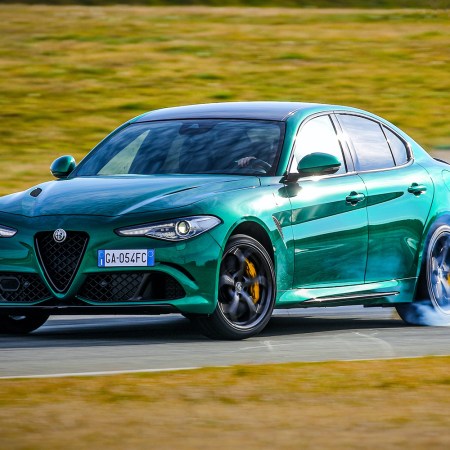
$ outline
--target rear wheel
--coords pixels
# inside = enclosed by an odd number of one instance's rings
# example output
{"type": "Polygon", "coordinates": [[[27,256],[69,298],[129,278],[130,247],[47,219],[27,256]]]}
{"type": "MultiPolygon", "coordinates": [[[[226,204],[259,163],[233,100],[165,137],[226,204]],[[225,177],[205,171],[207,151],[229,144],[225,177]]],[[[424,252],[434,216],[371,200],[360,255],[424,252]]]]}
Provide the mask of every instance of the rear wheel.
{"type": "Polygon", "coordinates": [[[425,277],[422,277],[422,282],[418,289],[419,297],[418,301],[408,304],[398,305],[397,310],[402,319],[409,324],[422,325],[450,325],[450,227],[447,225],[441,225],[432,232],[427,248],[426,253],[425,277]]]}
{"type": "Polygon", "coordinates": [[[0,315],[0,334],[27,334],[35,330],[44,324],[47,320],[50,315],[40,313],[39,314],[27,315],[0,315]]]}
{"type": "Polygon", "coordinates": [[[202,332],[207,336],[214,339],[244,339],[257,334],[265,327],[270,319],[274,307],[276,290],[274,270],[272,260],[263,246],[256,240],[244,235],[236,235],[229,240],[223,255],[220,268],[218,302],[217,306],[213,314],[209,316],[199,316],[194,319],[202,332]]]}

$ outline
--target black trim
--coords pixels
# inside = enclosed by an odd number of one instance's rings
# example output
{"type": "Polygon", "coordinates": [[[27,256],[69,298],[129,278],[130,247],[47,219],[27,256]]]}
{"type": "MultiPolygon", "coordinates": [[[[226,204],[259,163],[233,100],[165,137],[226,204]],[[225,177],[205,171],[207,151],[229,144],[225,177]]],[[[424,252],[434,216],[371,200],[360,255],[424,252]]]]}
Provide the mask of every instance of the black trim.
{"type": "Polygon", "coordinates": [[[435,160],[439,162],[443,163],[447,165],[450,165],[450,163],[447,161],[437,158],[432,158],[435,160]]]}
{"type": "Polygon", "coordinates": [[[82,286],[77,295],[80,300],[96,304],[109,304],[129,302],[136,302],[145,303],[149,301],[164,301],[180,299],[186,297],[186,292],[178,281],[171,275],[161,271],[153,270],[154,271],[120,272],[108,272],[88,274],[82,286]]]}
{"type": "Polygon", "coordinates": [[[354,170],[358,173],[374,172],[381,171],[392,170],[410,165],[414,159],[414,155],[408,141],[400,135],[388,125],[380,119],[367,115],[362,112],[339,110],[333,111],[335,119],[339,125],[344,136],[347,136],[346,142],[354,164],[354,170]],[[371,169],[361,170],[358,166],[359,164],[356,150],[350,136],[346,134],[345,128],[339,119],[340,115],[350,115],[360,117],[377,123],[380,127],[384,136],[392,156],[394,164],[394,166],[390,167],[371,169]],[[385,133],[384,128],[388,130],[402,141],[406,148],[408,159],[406,163],[399,165],[396,162],[390,145],[385,133]]]}
{"type": "Polygon", "coordinates": [[[338,128],[339,127],[342,132],[342,128],[339,122],[334,116],[334,111],[321,111],[313,114],[305,118],[298,126],[292,146],[290,150],[290,154],[288,163],[285,174],[283,176],[280,181],[282,183],[297,182],[301,177],[302,181],[311,177],[299,174],[295,172],[291,172],[292,165],[294,158],[295,147],[297,138],[303,127],[309,122],[319,117],[328,116],[335,133],[338,143],[340,147],[342,156],[345,166],[345,172],[337,174],[336,173],[328,175],[326,174],[319,175],[322,177],[338,177],[345,176],[352,173],[354,169],[354,161],[348,148],[348,144],[346,140],[341,139],[338,128]],[[299,176],[297,177],[292,177],[292,175],[299,176]]]}
{"type": "Polygon", "coordinates": [[[10,306],[6,307],[0,306],[0,315],[8,314],[9,315],[33,315],[33,313],[40,313],[44,312],[51,315],[98,315],[121,314],[125,315],[130,314],[157,315],[161,314],[180,313],[180,310],[174,306],[170,305],[114,306],[56,306],[38,306],[10,306]]]}
{"type": "Polygon", "coordinates": [[[30,192],[30,196],[34,197],[38,197],[41,194],[42,190],[41,188],[38,188],[34,189],[34,190],[30,192]]]}
{"type": "MultiPolygon", "coordinates": [[[[95,177],[99,176],[99,168],[95,167],[96,174],[87,174],[82,173],[79,176],[78,172],[100,151],[120,132],[131,127],[136,127],[151,124],[168,122],[189,121],[220,121],[239,122],[268,123],[273,124],[278,126],[280,130],[280,137],[277,150],[271,165],[271,169],[266,173],[244,173],[226,172],[226,169],[222,169],[218,172],[211,171],[188,173],[173,172],[172,174],[168,173],[159,174],[168,176],[176,174],[189,175],[227,175],[253,177],[267,177],[276,176],[286,134],[286,124],[285,120],[270,119],[254,117],[245,117],[241,118],[237,117],[197,117],[176,118],[153,120],[139,120],[131,122],[127,122],[111,133],[107,136],[90,152],[86,156],[76,167],[70,174],[69,179],[80,177],[95,177]]],[[[119,153],[120,149],[110,156],[110,160],[119,153]]],[[[141,174],[131,173],[128,175],[155,175],[153,174],[141,174]]]]}
{"type": "Polygon", "coordinates": [[[360,294],[340,296],[321,297],[307,300],[301,303],[318,303],[340,301],[352,301],[360,299],[367,299],[382,298],[388,296],[394,296],[399,295],[399,291],[394,291],[390,292],[384,292],[376,293],[360,294]]]}
{"type": "Polygon", "coordinates": [[[0,304],[18,304],[33,304],[37,302],[42,302],[52,298],[51,292],[48,289],[39,275],[35,273],[9,272],[0,272],[0,304]],[[10,286],[5,285],[5,281],[10,283],[10,286]]]}
{"type": "Polygon", "coordinates": [[[340,143],[343,153],[347,166],[347,174],[355,172],[356,168],[355,162],[348,140],[345,138],[344,131],[337,117],[336,116],[336,112],[333,111],[330,115],[330,117],[334,125],[338,139],[340,143]]]}
{"type": "MultiPolygon", "coordinates": [[[[84,232],[75,232],[77,233],[81,233],[85,235],[85,239],[84,244],[77,263],[75,268],[70,279],[66,284],[63,289],[60,289],[56,286],[47,270],[46,266],[42,258],[39,247],[39,241],[38,236],[45,232],[41,232],[36,234],[34,239],[37,258],[47,280],[51,286],[55,291],[59,293],[63,293],[67,292],[73,281],[77,273],[80,266],[86,250],[89,240],[89,235],[84,232]]],[[[73,233],[73,231],[68,231],[68,233],[73,233]]]]}

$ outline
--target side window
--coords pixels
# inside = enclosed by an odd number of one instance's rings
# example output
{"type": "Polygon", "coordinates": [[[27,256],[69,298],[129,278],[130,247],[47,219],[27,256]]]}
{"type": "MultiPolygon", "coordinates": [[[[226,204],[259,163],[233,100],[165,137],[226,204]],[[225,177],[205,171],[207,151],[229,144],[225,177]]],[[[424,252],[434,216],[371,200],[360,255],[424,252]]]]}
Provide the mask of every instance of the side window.
{"type": "Polygon", "coordinates": [[[341,167],[335,174],[346,173],[346,168],[340,143],[337,136],[332,122],[329,116],[325,115],[313,119],[305,123],[301,128],[296,138],[294,152],[294,156],[290,172],[297,172],[297,166],[299,161],[305,156],[309,154],[318,152],[331,154],[337,157],[341,163],[341,167]]]}
{"type": "Polygon", "coordinates": [[[344,114],[340,114],[339,119],[347,135],[353,144],[356,154],[356,165],[358,170],[370,170],[390,168],[395,166],[394,160],[388,144],[382,130],[380,125],[375,121],[358,116],[344,114]]]}
{"type": "Polygon", "coordinates": [[[409,158],[409,153],[407,148],[404,142],[396,135],[387,128],[383,126],[383,128],[394,158],[395,162],[397,166],[402,165],[408,162],[409,158]]]}

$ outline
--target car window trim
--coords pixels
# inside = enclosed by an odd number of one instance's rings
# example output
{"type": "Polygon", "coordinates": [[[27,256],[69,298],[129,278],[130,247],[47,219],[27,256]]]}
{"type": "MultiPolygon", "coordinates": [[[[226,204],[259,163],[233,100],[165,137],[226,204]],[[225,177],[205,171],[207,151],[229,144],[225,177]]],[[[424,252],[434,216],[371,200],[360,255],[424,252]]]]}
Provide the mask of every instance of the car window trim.
{"type": "Polygon", "coordinates": [[[314,119],[318,117],[324,116],[328,116],[335,131],[341,150],[343,158],[346,168],[346,172],[339,174],[321,175],[300,177],[299,180],[301,180],[331,178],[341,177],[356,173],[354,170],[354,165],[352,160],[346,151],[345,145],[342,144],[344,140],[340,135],[339,131],[334,122],[332,117],[333,111],[321,111],[323,112],[316,113],[305,118],[300,124],[297,129],[297,131],[291,147],[289,161],[287,167],[286,174],[291,173],[292,164],[294,157],[294,152],[297,139],[298,135],[305,124],[314,119]]]}
{"type": "Polygon", "coordinates": [[[200,117],[180,118],[176,118],[144,120],[140,120],[135,122],[131,122],[130,125],[137,124],[149,123],[166,122],[186,120],[217,120],[246,122],[260,122],[273,123],[279,126],[280,130],[280,137],[276,154],[272,165],[272,169],[269,173],[263,174],[238,174],[241,176],[274,177],[277,172],[280,161],[286,135],[286,120],[266,119],[242,118],[236,117],[230,118],[226,116],[220,116],[212,118],[210,117],[200,117]]]}
{"type": "MultiPolygon", "coordinates": [[[[193,118],[195,117],[187,119],[173,118],[168,119],[154,120],[130,121],[126,122],[114,130],[94,146],[82,159],[68,177],[68,179],[77,178],[80,168],[92,158],[96,153],[101,145],[106,142],[125,129],[134,126],[139,126],[148,123],[154,123],[173,122],[185,120],[189,120],[193,121],[198,120],[217,120],[246,122],[263,122],[276,124],[280,130],[280,137],[275,157],[270,172],[265,174],[237,174],[240,176],[247,176],[270,177],[274,176],[277,172],[280,161],[286,135],[286,122],[280,120],[258,119],[246,118],[242,119],[236,118],[213,118],[203,117],[193,118]]],[[[93,175],[80,175],[83,176],[89,176],[96,177],[102,175],[97,174],[93,175]]],[[[213,176],[217,174],[209,174],[213,176]]],[[[105,175],[108,176],[115,176],[113,175],[105,175]]]]}
{"type": "Polygon", "coordinates": [[[339,121],[338,121],[334,112],[331,112],[330,116],[333,123],[345,157],[347,161],[347,169],[351,168],[351,170],[347,170],[349,172],[356,172],[356,166],[354,158],[348,140],[347,140],[343,129],[339,121]]]}
{"type": "MultiPolygon", "coordinates": [[[[397,133],[384,123],[377,119],[359,112],[336,110],[338,111],[333,111],[340,126],[343,131],[343,136],[345,137],[345,130],[340,120],[339,119],[339,115],[349,115],[358,116],[376,122],[383,130],[383,126],[386,126],[386,128],[398,137],[405,144],[408,151],[408,155],[410,158],[405,164],[401,165],[395,165],[395,158],[393,156],[394,165],[393,167],[379,168],[376,169],[362,170],[359,169],[355,163],[354,167],[355,173],[359,174],[377,172],[395,170],[403,168],[413,164],[414,160],[414,156],[409,143],[402,138],[397,133]]],[[[351,151],[352,158],[355,158],[356,154],[353,144],[350,139],[346,139],[348,145],[351,151]]],[[[389,144],[386,139],[389,148],[392,155],[392,151],[389,144]]]]}
{"type": "Polygon", "coordinates": [[[396,164],[397,167],[401,167],[407,165],[408,162],[413,158],[410,144],[406,141],[393,130],[389,127],[387,126],[383,123],[381,123],[381,127],[385,136],[387,142],[391,150],[391,152],[394,158],[394,162],[396,163],[395,157],[393,153],[391,145],[387,136],[386,137],[385,129],[386,129],[399,139],[404,145],[406,150],[407,156],[407,162],[403,164],[396,164]]]}

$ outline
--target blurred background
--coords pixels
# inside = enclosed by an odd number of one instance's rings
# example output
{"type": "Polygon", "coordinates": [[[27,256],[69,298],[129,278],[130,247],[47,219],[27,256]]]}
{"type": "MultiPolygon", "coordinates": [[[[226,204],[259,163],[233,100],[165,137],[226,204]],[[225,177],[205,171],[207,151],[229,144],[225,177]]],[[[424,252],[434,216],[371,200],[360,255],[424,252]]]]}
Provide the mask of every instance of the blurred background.
{"type": "Polygon", "coordinates": [[[20,190],[50,179],[49,165],[58,156],[71,153],[78,160],[110,131],[131,117],[156,108],[194,103],[249,100],[282,100],[345,104],[369,110],[386,118],[404,130],[435,156],[446,158],[450,150],[450,0],[308,0],[249,0],[159,1],[59,0],[3,2],[0,6],[0,195],[20,190]]]}

